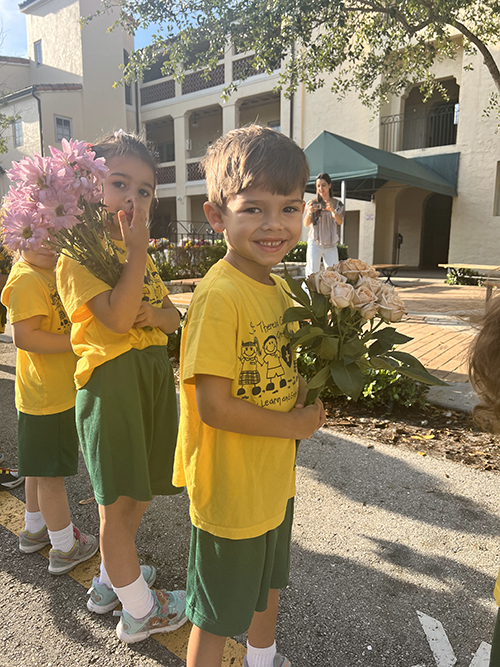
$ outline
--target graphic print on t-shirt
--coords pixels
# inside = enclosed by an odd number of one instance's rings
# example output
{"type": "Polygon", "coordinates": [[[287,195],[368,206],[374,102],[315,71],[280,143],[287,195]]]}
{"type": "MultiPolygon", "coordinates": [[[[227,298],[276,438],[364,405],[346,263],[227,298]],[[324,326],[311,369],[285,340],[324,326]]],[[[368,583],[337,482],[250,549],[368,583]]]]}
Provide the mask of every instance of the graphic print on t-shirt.
{"type": "Polygon", "coordinates": [[[150,303],[152,306],[161,307],[163,303],[162,281],[157,270],[151,270],[149,266],[146,265],[143,289],[143,296],[142,300],[150,303]]]}
{"type": "Polygon", "coordinates": [[[292,353],[285,328],[281,318],[271,323],[260,322],[256,324],[251,321],[249,335],[245,336],[241,344],[239,356],[240,366],[238,377],[238,383],[237,396],[243,399],[250,399],[259,406],[266,407],[277,404],[282,405],[290,401],[295,402],[297,377],[296,362],[292,353]]]}
{"type": "Polygon", "coordinates": [[[71,324],[55,286],[56,285],[48,284],[49,295],[50,301],[53,307],[59,318],[59,326],[57,327],[57,331],[61,331],[66,334],[70,333],[71,328],[71,324]]]}

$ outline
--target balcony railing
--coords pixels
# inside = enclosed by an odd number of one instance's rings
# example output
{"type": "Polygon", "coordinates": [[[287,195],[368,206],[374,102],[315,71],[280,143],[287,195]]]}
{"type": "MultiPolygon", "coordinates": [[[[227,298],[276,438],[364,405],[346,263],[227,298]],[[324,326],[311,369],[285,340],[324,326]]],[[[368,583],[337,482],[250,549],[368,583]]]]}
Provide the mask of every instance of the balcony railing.
{"type": "Polygon", "coordinates": [[[205,179],[205,174],[200,162],[187,162],[187,181],[197,181],[205,179]]]}
{"type": "Polygon", "coordinates": [[[456,144],[458,117],[458,104],[451,103],[437,107],[427,112],[409,112],[387,116],[381,118],[381,149],[391,152],[456,144]]]}
{"type": "Polygon", "coordinates": [[[176,169],[175,165],[171,165],[161,166],[157,168],[157,175],[158,185],[167,184],[171,184],[176,183],[176,169]]]}

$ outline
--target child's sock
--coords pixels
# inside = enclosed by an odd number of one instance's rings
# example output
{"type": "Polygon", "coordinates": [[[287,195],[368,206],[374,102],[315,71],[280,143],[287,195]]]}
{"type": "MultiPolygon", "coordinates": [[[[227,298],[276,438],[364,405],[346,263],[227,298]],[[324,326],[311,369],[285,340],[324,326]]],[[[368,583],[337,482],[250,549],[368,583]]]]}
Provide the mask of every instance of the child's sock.
{"type": "Polygon", "coordinates": [[[248,667],[273,667],[274,660],[276,653],[276,643],[266,648],[254,648],[247,640],[247,659],[248,667]]]}
{"type": "Polygon", "coordinates": [[[25,530],[32,534],[37,533],[43,529],[45,525],[45,521],[42,515],[41,511],[33,512],[25,511],[25,530]]]}
{"type": "Polygon", "coordinates": [[[65,553],[71,550],[75,544],[74,529],[72,521],[68,526],[62,530],[58,531],[48,531],[50,540],[52,545],[52,548],[59,551],[65,553]]]}
{"type": "Polygon", "coordinates": [[[105,568],[103,561],[101,561],[100,568],[99,583],[102,584],[106,585],[107,587],[111,589],[112,588],[112,584],[108,574],[105,568]]]}
{"type": "Polygon", "coordinates": [[[123,609],[135,619],[142,619],[150,613],[154,605],[154,597],[145,580],[141,572],[137,580],[127,586],[121,587],[112,587],[122,604],[123,609]]]}

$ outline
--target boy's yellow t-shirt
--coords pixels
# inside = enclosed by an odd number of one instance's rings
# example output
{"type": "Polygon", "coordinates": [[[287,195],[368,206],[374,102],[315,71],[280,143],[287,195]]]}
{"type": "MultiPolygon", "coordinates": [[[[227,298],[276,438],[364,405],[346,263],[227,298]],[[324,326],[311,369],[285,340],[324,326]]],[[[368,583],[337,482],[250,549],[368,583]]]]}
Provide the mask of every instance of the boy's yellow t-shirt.
{"type": "MultiPolygon", "coordinates": [[[[53,354],[40,354],[18,349],[16,365],[16,407],[21,412],[33,415],[48,415],[66,411],[74,406],[76,393],[73,378],[77,359],[73,352],[68,352],[53,354]]],[[[39,315],[43,316],[40,328],[44,331],[55,334],[69,334],[71,325],[57,292],[54,270],[38,268],[21,259],[14,264],[1,296],[2,302],[8,309],[11,324],[39,315]]]]}
{"type": "MultiPolygon", "coordinates": [[[[79,357],[76,368],[75,381],[77,389],[82,388],[90,378],[93,370],[100,365],[119,356],[133,348],[141,350],[152,345],[166,346],[169,337],[158,328],[149,329],[132,327],[127,334],[114,333],[92,315],[86,304],[95,296],[112,289],[107,283],[97,278],[87,269],[76,261],[65,255],[60,255],[57,267],[57,285],[63,303],[73,325],[71,331],[71,341],[74,351],[79,357]]],[[[163,283],[153,262],[148,254],[145,272],[143,294],[143,299],[155,307],[161,308],[168,291],[163,283]]],[[[125,243],[114,240],[115,245],[125,250],[125,243]]],[[[120,261],[125,262],[126,252],[119,254],[120,261]]]]}
{"type": "Polygon", "coordinates": [[[212,428],[201,421],[197,408],[195,375],[206,374],[232,379],[232,395],[267,409],[288,412],[294,407],[298,393],[298,382],[295,359],[290,349],[286,328],[282,321],[284,312],[293,302],[283,289],[284,281],[274,276],[276,285],[264,285],[246,276],[222,259],[212,267],[196,289],[188,314],[181,345],[181,403],[179,435],[174,466],[173,484],[177,486],[187,486],[191,502],[190,509],[192,522],[195,526],[216,536],[232,539],[254,538],[277,527],[284,519],[288,499],[295,495],[295,440],[244,435],[212,428]]]}

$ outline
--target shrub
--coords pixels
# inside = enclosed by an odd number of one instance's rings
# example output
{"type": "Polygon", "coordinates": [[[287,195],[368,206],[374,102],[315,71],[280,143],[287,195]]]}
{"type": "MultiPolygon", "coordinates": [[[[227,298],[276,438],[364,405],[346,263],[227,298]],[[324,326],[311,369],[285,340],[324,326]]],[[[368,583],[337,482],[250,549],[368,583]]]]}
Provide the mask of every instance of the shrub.
{"type": "Polygon", "coordinates": [[[479,276],[477,272],[469,269],[453,269],[449,268],[447,273],[446,280],[446,284],[455,285],[477,285],[481,286],[484,281],[483,277],[479,276]]]}
{"type": "Polygon", "coordinates": [[[282,261],[285,262],[306,262],[307,242],[305,241],[299,241],[296,246],[289,251],[285,256],[282,261]]]}
{"type": "Polygon", "coordinates": [[[186,278],[199,278],[204,276],[211,266],[226,255],[226,242],[222,239],[211,243],[203,241],[187,241],[176,247],[166,239],[158,239],[151,243],[148,250],[163,281],[186,278]]]}
{"type": "Polygon", "coordinates": [[[337,244],[337,245],[339,261],[345,260],[349,258],[348,246],[344,244],[337,244]]]}

